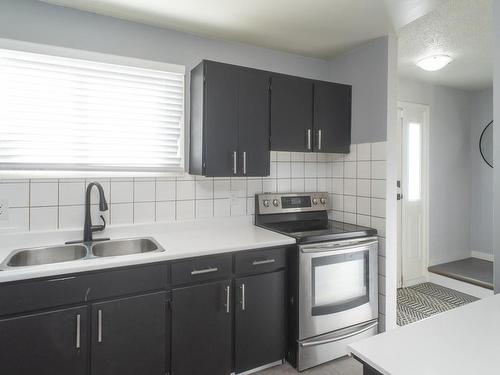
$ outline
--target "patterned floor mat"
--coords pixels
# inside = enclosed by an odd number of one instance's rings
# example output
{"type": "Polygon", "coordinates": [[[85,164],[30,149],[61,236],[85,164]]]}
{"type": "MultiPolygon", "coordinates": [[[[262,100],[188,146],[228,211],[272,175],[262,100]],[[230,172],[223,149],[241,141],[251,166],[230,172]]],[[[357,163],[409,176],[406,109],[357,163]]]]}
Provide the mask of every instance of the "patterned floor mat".
{"type": "Polygon", "coordinates": [[[397,325],[402,326],[457,307],[476,301],[475,297],[447,288],[431,283],[423,283],[417,285],[398,289],[397,294],[397,325]]]}

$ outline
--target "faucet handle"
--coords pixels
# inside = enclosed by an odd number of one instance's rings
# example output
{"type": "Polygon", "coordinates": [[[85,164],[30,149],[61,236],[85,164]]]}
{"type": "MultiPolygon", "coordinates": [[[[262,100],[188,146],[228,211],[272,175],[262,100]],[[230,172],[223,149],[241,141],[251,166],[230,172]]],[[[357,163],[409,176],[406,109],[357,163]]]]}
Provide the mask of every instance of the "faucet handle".
{"type": "Polygon", "coordinates": [[[101,221],[102,219],[103,224],[99,225],[93,225],[91,228],[92,232],[101,231],[103,231],[106,227],[106,221],[103,215],[100,215],[101,221]]]}

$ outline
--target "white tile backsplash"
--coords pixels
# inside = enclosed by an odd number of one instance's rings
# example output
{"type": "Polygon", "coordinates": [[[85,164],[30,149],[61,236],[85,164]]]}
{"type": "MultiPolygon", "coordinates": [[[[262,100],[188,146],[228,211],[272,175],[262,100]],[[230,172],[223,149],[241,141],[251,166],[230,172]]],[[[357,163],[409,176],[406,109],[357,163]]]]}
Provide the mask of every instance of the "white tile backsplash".
{"type": "Polygon", "coordinates": [[[10,208],[23,207],[28,207],[30,203],[30,185],[28,181],[23,182],[9,183],[0,183],[0,200],[7,201],[10,208]]]}
{"type": "Polygon", "coordinates": [[[179,220],[191,220],[195,218],[195,201],[193,200],[185,200],[183,201],[177,201],[176,206],[176,219],[179,220]]]}
{"type": "MultiPolygon", "coordinates": [[[[0,185],[0,200],[9,200],[9,221],[0,226],[14,228],[20,231],[79,228],[83,227],[85,190],[89,182],[96,181],[102,184],[109,206],[109,211],[104,214],[110,225],[167,221],[212,217],[254,215],[254,195],[264,192],[306,192],[325,191],[330,194],[330,217],[352,223],[381,227],[385,225],[385,164],[386,147],[383,143],[352,145],[350,155],[289,152],[271,152],[271,175],[267,177],[208,178],[197,176],[184,175],[176,177],[148,178],[143,179],[123,178],[24,180],[1,180],[0,185]]],[[[98,223],[98,198],[97,189],[92,189],[92,220],[98,223]]]]}
{"type": "Polygon", "coordinates": [[[59,229],[76,229],[83,228],[84,222],[84,214],[85,210],[83,205],[76,206],[59,206],[59,229]]]}
{"type": "Polygon", "coordinates": [[[134,202],[133,223],[150,223],[155,221],[156,210],[155,207],[156,207],[155,202],[134,202]]]}
{"type": "Polygon", "coordinates": [[[176,181],[174,180],[172,181],[156,181],[156,201],[175,201],[176,197],[176,181]]]}
{"type": "Polygon", "coordinates": [[[176,218],[176,202],[174,201],[164,201],[160,202],[156,202],[156,221],[159,222],[174,221],[176,218]]]}
{"type": "Polygon", "coordinates": [[[31,207],[30,210],[30,231],[55,230],[58,228],[58,207],[31,207]]]}
{"type": "Polygon", "coordinates": [[[213,202],[215,202],[211,199],[205,199],[201,200],[196,200],[196,218],[206,218],[213,217],[213,202]]]}
{"type": "Polygon", "coordinates": [[[111,204],[111,224],[114,225],[132,224],[134,219],[134,203],[117,203],[115,204],[111,204]]]}
{"type": "MultiPolygon", "coordinates": [[[[84,180],[79,182],[59,182],[59,205],[85,205],[85,188],[86,186],[84,180]]],[[[98,196],[96,196],[94,202],[98,202],[98,196]]],[[[96,188],[93,189],[97,192],[96,188]]]]}
{"type": "Polygon", "coordinates": [[[134,198],[134,184],[132,180],[128,181],[118,181],[112,180],[111,183],[110,195],[110,199],[111,203],[132,203],[134,198]]]}
{"type": "Polygon", "coordinates": [[[58,204],[58,193],[59,195],[58,186],[58,182],[54,182],[46,183],[40,182],[42,183],[32,183],[30,186],[30,207],[57,206],[58,204]]]}
{"type": "Polygon", "coordinates": [[[196,199],[213,199],[214,195],[214,183],[213,179],[208,179],[204,180],[200,180],[196,181],[195,191],[195,195],[196,199]]]}
{"type": "Polygon", "coordinates": [[[134,197],[133,202],[154,202],[156,198],[156,185],[154,180],[149,181],[134,181],[134,197]]]}
{"type": "Polygon", "coordinates": [[[176,194],[176,198],[178,201],[187,200],[191,200],[195,199],[195,181],[193,180],[178,180],[177,183],[176,194]]]}

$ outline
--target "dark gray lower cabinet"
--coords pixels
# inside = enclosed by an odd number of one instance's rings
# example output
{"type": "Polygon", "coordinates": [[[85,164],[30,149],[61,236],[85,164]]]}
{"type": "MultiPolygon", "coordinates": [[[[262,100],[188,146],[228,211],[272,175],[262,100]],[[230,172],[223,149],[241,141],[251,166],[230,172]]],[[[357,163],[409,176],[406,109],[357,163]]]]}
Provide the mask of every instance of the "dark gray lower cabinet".
{"type": "Polygon", "coordinates": [[[285,271],[269,273],[236,279],[235,330],[235,372],[238,373],[284,359],[285,354],[286,331],[285,316],[286,300],[285,293],[285,271]]]}
{"type": "Polygon", "coordinates": [[[92,304],[92,342],[91,375],[164,375],[166,371],[166,292],[160,292],[125,298],[92,304]]]}
{"type": "Polygon", "coordinates": [[[87,334],[88,314],[88,307],[76,307],[60,310],[47,312],[0,320],[0,373],[7,375],[88,375],[88,338],[87,334]]]}
{"type": "Polygon", "coordinates": [[[232,292],[231,281],[226,280],[217,282],[176,289],[172,289],[172,375],[226,375],[231,373],[232,361],[232,307],[231,300],[232,292]]]}

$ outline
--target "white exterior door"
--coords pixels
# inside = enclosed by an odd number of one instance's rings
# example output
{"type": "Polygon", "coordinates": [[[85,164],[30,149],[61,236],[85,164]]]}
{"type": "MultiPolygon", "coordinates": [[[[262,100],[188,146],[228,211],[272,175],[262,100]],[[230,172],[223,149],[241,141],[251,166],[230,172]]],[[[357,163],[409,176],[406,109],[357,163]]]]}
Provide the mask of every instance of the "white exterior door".
{"type": "Polygon", "coordinates": [[[429,117],[429,107],[410,103],[399,103],[400,162],[398,210],[398,287],[412,285],[426,281],[428,244],[427,243],[427,224],[428,220],[427,213],[427,153],[429,117]]]}

